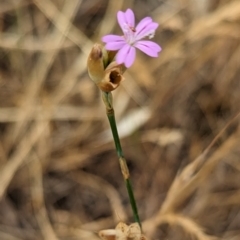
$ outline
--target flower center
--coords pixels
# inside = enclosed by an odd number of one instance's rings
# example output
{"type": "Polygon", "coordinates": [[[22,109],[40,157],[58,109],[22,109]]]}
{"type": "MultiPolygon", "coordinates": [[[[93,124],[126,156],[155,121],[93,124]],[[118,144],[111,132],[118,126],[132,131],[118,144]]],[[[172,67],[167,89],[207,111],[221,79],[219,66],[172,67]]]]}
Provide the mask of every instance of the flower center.
{"type": "Polygon", "coordinates": [[[125,23],[123,27],[124,36],[127,43],[130,45],[134,44],[136,40],[135,37],[135,32],[136,32],[135,28],[131,26],[126,23],[125,23]]]}

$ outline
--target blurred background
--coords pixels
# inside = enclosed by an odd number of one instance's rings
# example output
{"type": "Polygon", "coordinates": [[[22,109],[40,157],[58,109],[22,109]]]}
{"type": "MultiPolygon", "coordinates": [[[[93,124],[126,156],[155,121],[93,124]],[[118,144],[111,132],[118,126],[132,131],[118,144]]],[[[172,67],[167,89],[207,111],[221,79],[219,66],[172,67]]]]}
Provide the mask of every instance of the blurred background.
{"type": "Polygon", "coordinates": [[[125,74],[126,79],[114,93],[114,106],[124,153],[128,162],[133,186],[145,235],[152,240],[198,239],[203,240],[218,239],[235,240],[240,239],[240,137],[239,123],[240,99],[240,0],[234,0],[49,0],[0,0],[0,240],[7,240],[91,240],[99,239],[96,232],[103,229],[114,228],[119,221],[133,223],[133,218],[103,104],[98,89],[89,78],[86,69],[86,59],[94,43],[101,41],[101,37],[109,33],[122,34],[116,19],[117,11],[131,8],[135,13],[137,22],[149,15],[160,25],[153,40],[164,48],[158,59],[151,58],[138,51],[135,63],[125,74]]]}

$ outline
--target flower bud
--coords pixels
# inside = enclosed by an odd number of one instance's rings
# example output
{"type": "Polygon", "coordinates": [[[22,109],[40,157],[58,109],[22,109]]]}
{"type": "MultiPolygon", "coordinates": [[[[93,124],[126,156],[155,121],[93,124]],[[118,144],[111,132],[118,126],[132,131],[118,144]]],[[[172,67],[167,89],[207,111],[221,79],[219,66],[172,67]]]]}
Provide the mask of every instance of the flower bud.
{"type": "Polygon", "coordinates": [[[103,47],[99,44],[94,44],[94,45],[89,55],[87,62],[88,72],[91,79],[97,84],[102,80],[105,74],[104,71],[104,64],[103,51],[103,47]]]}

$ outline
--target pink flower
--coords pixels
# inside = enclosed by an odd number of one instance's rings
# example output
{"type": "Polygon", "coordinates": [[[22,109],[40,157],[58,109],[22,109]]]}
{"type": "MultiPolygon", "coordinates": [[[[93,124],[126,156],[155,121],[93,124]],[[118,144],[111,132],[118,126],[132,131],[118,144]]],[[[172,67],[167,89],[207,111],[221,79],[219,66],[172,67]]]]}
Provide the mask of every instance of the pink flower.
{"type": "Polygon", "coordinates": [[[132,65],[135,59],[136,53],[136,48],[137,48],[146,54],[152,57],[158,57],[158,53],[161,51],[161,47],[157,44],[151,41],[145,40],[141,40],[148,36],[150,40],[154,35],[155,31],[158,27],[158,23],[152,21],[152,18],[148,17],[143,18],[138,24],[135,29],[135,17],[133,12],[131,9],[127,9],[126,12],[118,11],[117,16],[118,22],[125,36],[111,35],[107,35],[102,38],[102,42],[106,43],[105,49],[113,51],[118,51],[116,58],[116,62],[119,64],[125,63],[124,64],[128,69],[132,65]]]}

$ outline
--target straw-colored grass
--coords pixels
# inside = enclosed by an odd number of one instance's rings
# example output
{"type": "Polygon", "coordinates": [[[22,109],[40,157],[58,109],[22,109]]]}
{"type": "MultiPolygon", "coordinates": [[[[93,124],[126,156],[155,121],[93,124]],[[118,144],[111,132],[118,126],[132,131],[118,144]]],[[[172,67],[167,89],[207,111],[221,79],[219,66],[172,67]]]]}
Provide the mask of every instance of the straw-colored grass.
{"type": "Polygon", "coordinates": [[[97,231],[108,228],[114,228],[120,220],[130,224],[133,220],[126,191],[119,168],[114,146],[99,91],[87,75],[86,59],[94,42],[99,42],[102,35],[121,32],[116,20],[116,11],[130,7],[136,14],[137,21],[146,16],[150,16],[160,24],[154,40],[162,46],[163,50],[158,59],[151,59],[138,51],[135,63],[125,74],[126,81],[114,92],[114,106],[123,148],[129,167],[145,235],[150,239],[171,240],[189,239],[210,240],[214,239],[235,240],[240,239],[240,92],[240,0],[182,0],[150,1],[64,0],[8,0],[0,2],[0,228],[0,240],[72,240],[98,240],[97,231]]]}

